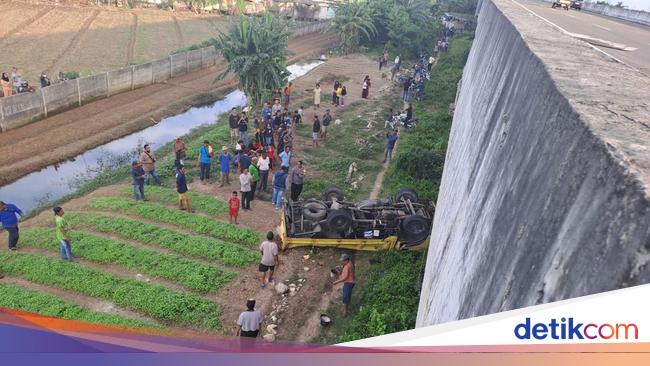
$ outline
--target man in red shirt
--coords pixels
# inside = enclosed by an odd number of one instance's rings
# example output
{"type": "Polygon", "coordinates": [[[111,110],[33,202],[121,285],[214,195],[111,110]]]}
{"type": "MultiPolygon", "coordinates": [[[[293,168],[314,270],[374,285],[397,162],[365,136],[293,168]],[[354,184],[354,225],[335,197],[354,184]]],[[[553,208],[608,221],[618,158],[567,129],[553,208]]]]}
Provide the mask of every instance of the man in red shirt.
{"type": "Polygon", "coordinates": [[[238,213],[240,205],[240,201],[238,197],[237,196],[237,191],[233,191],[231,196],[228,201],[229,206],[230,222],[232,224],[234,219],[234,223],[237,224],[238,213]]]}
{"type": "Polygon", "coordinates": [[[348,306],[350,302],[351,298],[352,290],[355,284],[355,280],[354,265],[349,255],[345,253],[341,255],[341,260],[343,263],[343,267],[340,275],[338,279],[332,283],[335,285],[343,282],[342,295],[342,299],[343,309],[342,313],[344,317],[347,316],[348,310],[348,306]]]}

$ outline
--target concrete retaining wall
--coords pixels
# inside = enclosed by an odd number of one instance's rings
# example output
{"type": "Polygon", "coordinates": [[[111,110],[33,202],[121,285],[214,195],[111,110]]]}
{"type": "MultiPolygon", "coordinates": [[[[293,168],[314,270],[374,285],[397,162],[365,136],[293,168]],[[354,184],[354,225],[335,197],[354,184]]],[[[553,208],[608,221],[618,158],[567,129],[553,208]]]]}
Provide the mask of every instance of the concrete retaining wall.
{"type": "Polygon", "coordinates": [[[612,60],[582,42],[566,36],[512,2],[505,0],[483,0],[476,36],[466,65],[456,106],[428,255],[416,326],[424,326],[571,298],[650,282],[650,199],[647,192],[650,182],[650,120],[650,80],[634,70],[612,60]]]}
{"type": "Polygon", "coordinates": [[[584,10],[604,15],[621,19],[646,25],[650,25],[650,13],[648,12],[637,10],[633,10],[622,8],[604,5],[600,5],[593,3],[585,3],[583,9],[584,10]]]}
{"type": "MultiPolygon", "coordinates": [[[[25,125],[55,112],[75,107],[88,102],[126,91],[165,81],[172,77],[182,75],[192,71],[213,66],[220,59],[213,46],[200,49],[193,50],[172,55],[166,58],[139,65],[131,66],[105,73],[68,81],[41,89],[33,93],[25,93],[8,97],[0,98],[0,128],[2,132],[25,125]]],[[[330,21],[309,23],[292,31],[294,36],[299,36],[324,30],[329,26],[330,21]]]]}

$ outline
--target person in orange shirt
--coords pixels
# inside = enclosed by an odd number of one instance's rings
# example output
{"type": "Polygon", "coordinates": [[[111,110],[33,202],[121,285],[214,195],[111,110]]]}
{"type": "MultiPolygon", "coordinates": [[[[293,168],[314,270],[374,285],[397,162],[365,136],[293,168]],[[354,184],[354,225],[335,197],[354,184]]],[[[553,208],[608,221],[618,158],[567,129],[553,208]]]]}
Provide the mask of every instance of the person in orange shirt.
{"type": "Polygon", "coordinates": [[[229,206],[230,222],[232,224],[234,219],[234,223],[237,224],[238,213],[240,205],[240,201],[238,197],[237,196],[237,191],[233,191],[231,196],[228,201],[229,206]]]}
{"type": "Polygon", "coordinates": [[[347,316],[348,310],[348,306],[350,302],[353,288],[354,288],[355,282],[354,264],[351,259],[349,255],[345,253],[341,255],[341,260],[343,263],[343,267],[340,275],[338,279],[332,283],[335,285],[343,282],[342,299],[343,309],[342,313],[344,317],[347,316]]]}

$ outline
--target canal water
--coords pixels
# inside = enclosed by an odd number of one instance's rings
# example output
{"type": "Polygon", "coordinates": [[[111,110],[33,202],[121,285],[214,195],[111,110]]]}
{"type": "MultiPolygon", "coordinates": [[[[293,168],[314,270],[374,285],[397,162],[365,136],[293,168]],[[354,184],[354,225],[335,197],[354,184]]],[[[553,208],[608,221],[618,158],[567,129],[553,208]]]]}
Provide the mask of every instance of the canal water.
{"type": "MultiPolygon", "coordinates": [[[[238,89],[227,95],[222,99],[210,105],[199,107],[193,107],[180,114],[162,119],[158,124],[110,142],[87,151],[70,160],[49,166],[36,172],[31,173],[8,185],[0,187],[0,200],[15,204],[26,213],[50,201],[56,200],[74,192],[80,184],[94,178],[101,173],[103,167],[111,166],[122,160],[121,164],[128,164],[129,151],[134,155],[144,143],[148,143],[155,149],[162,146],[171,141],[177,136],[184,135],[194,128],[203,125],[216,123],[218,115],[227,112],[232,108],[246,106],[246,98],[244,93],[238,89]]],[[[312,62],[289,65],[288,69],[291,74],[289,81],[304,75],[324,61],[314,61],[312,62]]]]}

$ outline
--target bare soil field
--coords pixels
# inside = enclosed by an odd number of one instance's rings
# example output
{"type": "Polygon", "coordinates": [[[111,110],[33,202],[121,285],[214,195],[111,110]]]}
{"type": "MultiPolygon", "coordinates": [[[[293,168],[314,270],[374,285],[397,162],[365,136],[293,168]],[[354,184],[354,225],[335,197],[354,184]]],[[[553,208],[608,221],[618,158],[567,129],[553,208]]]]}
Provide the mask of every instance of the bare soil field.
{"type": "MultiPolygon", "coordinates": [[[[232,80],[227,80],[215,86],[213,82],[216,74],[225,68],[225,64],[219,64],[214,67],[174,78],[163,84],[157,84],[112,96],[16,129],[0,134],[0,185],[4,185],[30,172],[75,156],[88,149],[136,131],[151,125],[164,116],[175,114],[186,109],[193,104],[215,100],[218,93],[235,86],[232,80]]],[[[337,35],[319,33],[293,39],[289,43],[289,47],[295,54],[290,58],[292,62],[318,55],[335,44],[337,35]]]]}
{"type": "Polygon", "coordinates": [[[167,56],[171,51],[207,40],[215,35],[217,30],[224,29],[228,18],[215,15],[199,15],[188,12],[176,13],[151,9],[126,9],[41,5],[9,1],[0,3],[0,10],[4,19],[0,24],[0,47],[4,50],[0,55],[0,71],[10,71],[12,66],[18,67],[24,77],[34,85],[38,85],[38,77],[42,71],[48,71],[51,77],[61,71],[74,71],[88,73],[102,72],[136,63],[142,63],[167,56]]]}

